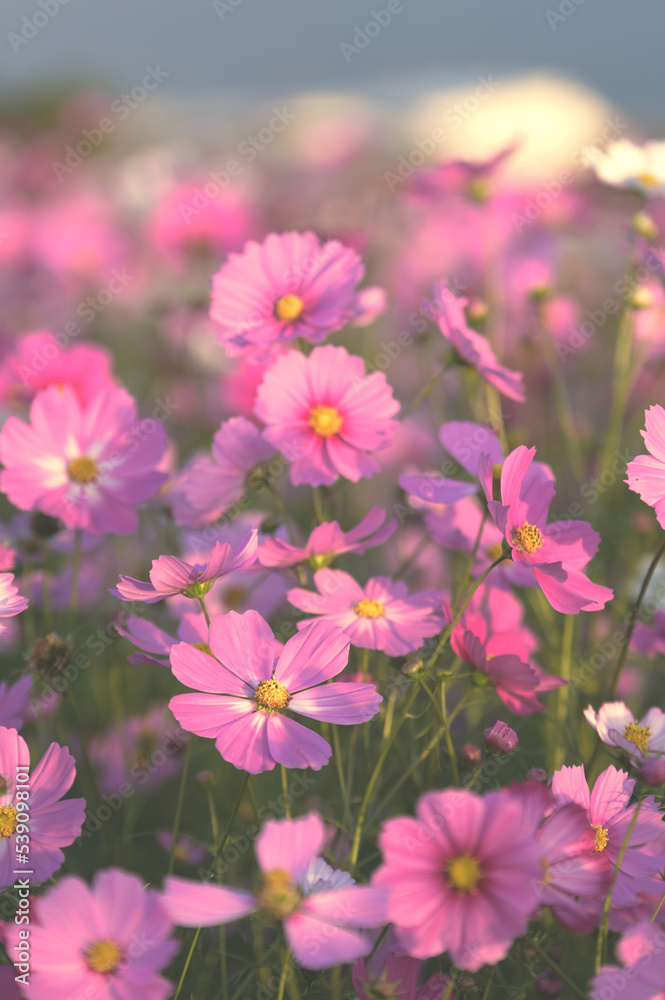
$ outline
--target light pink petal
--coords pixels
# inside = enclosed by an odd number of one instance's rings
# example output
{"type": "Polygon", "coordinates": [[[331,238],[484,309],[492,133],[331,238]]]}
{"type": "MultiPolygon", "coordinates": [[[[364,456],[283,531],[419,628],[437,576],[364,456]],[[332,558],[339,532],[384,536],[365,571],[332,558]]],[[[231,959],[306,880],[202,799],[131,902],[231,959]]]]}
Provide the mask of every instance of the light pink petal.
{"type": "Polygon", "coordinates": [[[319,815],[315,813],[311,813],[306,816],[293,820],[266,821],[255,843],[255,851],[260,868],[264,873],[276,869],[282,869],[290,873],[296,881],[300,881],[304,876],[310,861],[322,852],[326,835],[323,823],[319,815]]]}
{"type": "Polygon", "coordinates": [[[377,714],[382,698],[373,684],[367,683],[332,682],[294,694],[289,704],[289,710],[308,717],[338,724],[352,725],[366,722],[377,714]]]}
{"type": "Polygon", "coordinates": [[[320,770],[330,759],[332,752],[331,747],[322,737],[286,716],[275,714],[267,717],[266,729],[269,751],[272,759],[288,768],[303,768],[310,767],[314,770],[320,770]]]}
{"type": "Polygon", "coordinates": [[[255,899],[250,893],[168,875],[164,882],[163,906],[173,922],[180,926],[194,927],[224,924],[243,917],[254,911],[258,907],[255,899]]]}
{"type": "Polygon", "coordinates": [[[253,609],[241,614],[231,611],[223,615],[216,616],[212,619],[209,635],[209,644],[214,655],[223,665],[240,679],[255,688],[259,682],[270,679],[273,670],[275,643],[272,631],[266,621],[253,609]]]}
{"type": "Polygon", "coordinates": [[[371,951],[372,941],[369,936],[326,923],[302,913],[295,913],[284,921],[284,929],[287,941],[295,958],[304,968],[314,970],[330,968],[339,964],[352,962],[371,951]]]}
{"type": "Polygon", "coordinates": [[[275,679],[282,683],[292,695],[304,689],[321,683],[339,674],[347,664],[350,644],[350,639],[341,629],[327,621],[317,620],[310,623],[286,643],[275,668],[275,679]]]}

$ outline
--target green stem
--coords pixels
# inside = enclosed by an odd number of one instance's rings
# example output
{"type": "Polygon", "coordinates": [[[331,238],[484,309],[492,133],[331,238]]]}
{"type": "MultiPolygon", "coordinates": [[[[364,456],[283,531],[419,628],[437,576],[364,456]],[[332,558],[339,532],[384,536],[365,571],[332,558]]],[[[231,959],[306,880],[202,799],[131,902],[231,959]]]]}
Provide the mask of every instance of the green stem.
{"type": "Polygon", "coordinates": [[[602,915],[597,942],[595,972],[599,972],[603,959],[604,946],[607,935],[611,902],[623,859],[640,812],[643,800],[639,800],[636,806],[618,855],[609,891],[604,901],[602,915]]]}
{"type": "Polygon", "coordinates": [[[456,756],[450,731],[450,723],[447,714],[445,681],[441,685],[441,712],[444,728],[444,736],[450,760],[453,782],[457,788],[460,783],[456,756]]]}
{"type": "Polygon", "coordinates": [[[290,801],[288,790],[288,780],[287,771],[284,765],[280,763],[281,781],[284,798],[284,804],[285,816],[287,819],[291,819],[290,801]]]}
{"type": "Polygon", "coordinates": [[[202,929],[200,926],[196,931],[183,968],[173,1000],[178,1000],[189,966],[191,962],[196,945],[202,929]]]}
{"type": "Polygon", "coordinates": [[[568,455],[569,462],[578,484],[583,484],[585,477],[585,460],[580,444],[579,435],[574,425],[573,416],[574,411],[571,405],[560,359],[556,354],[550,334],[546,327],[544,312],[542,304],[538,304],[537,313],[540,329],[540,342],[551,379],[553,398],[559,424],[562,431],[568,455]]]}
{"type": "Polygon", "coordinates": [[[370,824],[372,824],[381,814],[392,797],[402,785],[429,755],[438,743],[442,735],[441,731],[437,729],[430,741],[413,763],[405,770],[401,774],[399,778],[392,785],[389,791],[370,817],[370,824]]]}
{"type": "Polygon", "coordinates": [[[623,420],[628,398],[628,391],[630,380],[630,366],[633,340],[634,318],[633,312],[629,307],[625,307],[620,320],[615,350],[613,383],[612,388],[612,406],[608,421],[608,431],[601,459],[600,471],[610,467],[613,457],[620,444],[623,420]]]}
{"type": "Polygon", "coordinates": [[[334,755],[341,795],[344,808],[345,822],[350,831],[352,820],[348,792],[344,775],[341,750],[338,727],[332,724],[331,729],[331,735],[333,746],[334,755]]]}
{"type": "Polygon", "coordinates": [[[290,517],[286,508],[277,490],[271,486],[270,490],[275,500],[283,524],[287,532],[290,544],[295,545],[296,544],[290,517]]]}
{"type": "MultiPolygon", "coordinates": [[[[569,682],[571,674],[572,647],[574,634],[575,617],[567,614],[564,618],[561,648],[561,662],[560,677],[569,682]]],[[[570,693],[570,687],[568,683],[559,688],[557,695],[557,721],[561,731],[565,730],[569,711],[570,693]]],[[[554,770],[560,769],[564,763],[565,755],[565,747],[562,741],[557,741],[554,761],[554,770]]]]}
{"type": "Polygon", "coordinates": [[[288,974],[291,955],[291,950],[288,948],[283,957],[283,963],[278,992],[277,1000],[283,1000],[286,981],[288,974]]]}
{"type": "Polygon", "coordinates": [[[485,754],[478,765],[467,785],[465,786],[468,791],[473,785],[477,779],[490,755],[489,754],[485,754]]]}
{"type": "Polygon", "coordinates": [[[403,417],[408,416],[417,409],[420,404],[427,398],[443,375],[444,375],[450,366],[444,365],[421,389],[413,399],[409,405],[403,411],[403,417]]]}
{"type": "Polygon", "coordinates": [[[483,531],[487,518],[488,512],[486,507],[483,512],[473,547],[466,564],[462,579],[456,593],[455,604],[459,603],[468,586],[471,579],[471,575],[481,541],[483,531]]]}
{"type": "Polygon", "coordinates": [[[451,973],[449,979],[445,992],[442,997],[442,1000],[448,1000],[452,995],[454,989],[455,983],[455,970],[451,969],[451,973]]]}
{"type": "Polygon", "coordinates": [[[204,596],[199,596],[198,599],[201,606],[202,611],[205,617],[208,627],[210,626],[210,617],[207,608],[204,596]]]}
{"type": "MultiPolygon", "coordinates": [[[[100,808],[104,803],[102,799],[95,771],[90,757],[86,738],[78,711],[72,695],[71,684],[67,690],[67,696],[74,719],[76,731],[80,742],[83,755],[96,803],[96,807],[100,808]]],[[[106,823],[102,826],[105,845],[110,859],[113,860],[113,853],[112,842],[108,834],[106,823]]]]}
{"type": "Polygon", "coordinates": [[[168,867],[167,871],[169,875],[172,873],[175,861],[175,857],[183,804],[192,750],[194,736],[190,735],[188,741],[187,749],[179,789],[175,813],[168,867]]]}
{"type": "Polygon", "coordinates": [[[539,956],[566,984],[573,992],[578,997],[582,1000],[586,1000],[586,995],[575,983],[539,945],[532,938],[527,938],[527,943],[539,956]]]}
{"type": "Polygon", "coordinates": [[[78,607],[79,586],[81,555],[81,540],[82,534],[80,529],[76,529],[74,536],[74,542],[72,558],[72,575],[70,599],[69,612],[69,632],[73,631],[74,623],[78,607]]]}
{"type": "Polygon", "coordinates": [[[445,628],[434,652],[425,665],[424,669],[424,673],[429,671],[436,661],[448,642],[452,633],[472,599],[478,589],[485,580],[491,571],[502,562],[511,558],[503,552],[483,573],[473,584],[465,599],[458,609],[454,616],[453,621],[445,628]]]}
{"type": "Polygon", "coordinates": [[[316,519],[319,525],[325,522],[325,517],[323,507],[323,503],[320,488],[318,487],[313,487],[313,499],[316,519]]]}
{"type": "Polygon", "coordinates": [[[624,666],[636,621],[647,590],[658,563],[665,550],[665,539],[651,561],[634,606],[630,613],[629,623],[624,642],[610,688],[608,700],[613,701],[616,693],[621,672],[624,666]]]}

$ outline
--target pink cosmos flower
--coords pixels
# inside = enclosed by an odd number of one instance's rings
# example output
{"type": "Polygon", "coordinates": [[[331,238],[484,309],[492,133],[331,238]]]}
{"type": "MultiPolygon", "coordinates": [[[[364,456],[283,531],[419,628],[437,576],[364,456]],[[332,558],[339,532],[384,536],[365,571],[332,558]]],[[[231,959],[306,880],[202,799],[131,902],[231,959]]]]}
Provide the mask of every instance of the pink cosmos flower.
{"type": "Polygon", "coordinates": [[[66,350],[61,347],[56,338],[50,331],[44,330],[23,335],[17,342],[15,350],[4,362],[12,381],[13,395],[19,395],[28,401],[38,392],[52,385],[59,387],[69,386],[84,409],[99,393],[117,388],[117,383],[112,374],[112,365],[110,353],[98,345],[78,343],[66,350]]]}
{"type": "Polygon", "coordinates": [[[320,343],[330,334],[344,327],[363,311],[356,288],[364,273],[363,264],[355,251],[334,240],[321,245],[313,232],[269,234],[262,244],[249,240],[241,254],[231,253],[227,262],[213,277],[210,316],[221,328],[219,339],[230,356],[248,353],[260,357],[300,337],[312,343],[320,343]]]}
{"type": "Polygon", "coordinates": [[[292,461],[290,472],[292,484],[331,485],[341,475],[354,482],[380,471],[380,466],[369,453],[381,450],[389,444],[400,424],[391,417],[400,409],[382,371],[366,376],[363,359],[348,354],[345,348],[328,345],[313,350],[308,358],[293,350],[278,357],[266,374],[256,396],[255,413],[266,425],[262,436],[292,461]]]}
{"type": "Polygon", "coordinates": [[[599,537],[587,522],[562,520],[546,525],[549,506],[554,492],[552,484],[537,480],[531,481],[526,477],[537,449],[520,446],[505,459],[501,474],[501,503],[493,499],[492,463],[489,455],[480,456],[479,474],[486,496],[490,513],[510,547],[513,561],[529,567],[552,607],[565,614],[576,614],[583,610],[589,611],[600,610],[613,596],[613,590],[591,582],[581,571],[598,549],[599,537]]]}
{"type": "Polygon", "coordinates": [[[632,491],[638,493],[643,501],[654,508],[660,526],[665,528],[665,409],[659,405],[652,405],[645,413],[646,430],[640,431],[650,455],[640,455],[627,464],[628,477],[626,481],[632,491]]]}
{"type": "MultiPolygon", "coordinates": [[[[14,575],[10,573],[0,573],[0,618],[6,618],[15,616],[25,610],[28,606],[28,601],[25,597],[18,596],[18,588],[13,585],[14,575]]],[[[10,628],[0,621],[0,635],[8,633],[10,628]]]]}
{"type": "Polygon", "coordinates": [[[121,724],[103,733],[97,733],[89,740],[89,754],[97,773],[99,786],[102,791],[111,794],[117,793],[119,788],[127,783],[141,788],[143,794],[154,790],[180,772],[183,761],[183,750],[190,738],[174,721],[171,715],[163,705],[156,705],[143,715],[126,715],[121,724]]]}
{"type": "MultiPolygon", "coordinates": [[[[291,604],[303,611],[315,614],[343,630],[354,646],[371,649],[380,649],[390,656],[401,656],[418,648],[425,638],[438,634],[443,628],[444,620],[442,614],[434,611],[442,605],[443,593],[430,590],[408,596],[406,584],[383,577],[371,578],[363,589],[349,574],[340,570],[320,569],[313,575],[317,593],[298,588],[291,589],[286,596],[291,604]]],[[[298,623],[298,628],[306,628],[315,618],[298,623]]]]}
{"type": "Polygon", "coordinates": [[[651,708],[639,722],[623,702],[603,703],[597,714],[590,704],[584,712],[584,716],[589,724],[596,730],[602,742],[609,746],[621,748],[630,755],[634,764],[647,757],[661,757],[665,755],[665,714],[657,707],[651,708]]]}
{"type": "MultiPolygon", "coordinates": [[[[178,950],[178,943],[170,938],[172,927],[158,892],[144,888],[144,879],[118,869],[98,871],[90,888],[79,876],[66,876],[54,887],[31,903],[30,944],[30,981],[25,995],[38,1000],[72,1000],[79,997],[93,997],[102,1000],[164,1000],[173,994],[174,985],[158,974],[178,950]]],[[[17,940],[15,927],[12,936],[17,940]]]]}
{"type": "Polygon", "coordinates": [[[372,882],[388,891],[387,913],[401,943],[411,957],[426,958],[447,952],[456,966],[474,972],[485,964],[494,964],[505,957],[514,939],[525,932],[528,920],[538,901],[537,887],[542,878],[541,851],[532,832],[524,827],[521,807],[506,791],[492,792],[481,798],[468,791],[447,789],[422,795],[416,807],[417,817],[396,817],[385,822],[378,840],[384,859],[372,882]]]}
{"type": "Polygon", "coordinates": [[[164,904],[173,921],[183,926],[216,926],[259,911],[271,919],[281,920],[288,945],[299,964],[308,969],[323,969],[352,961],[371,952],[372,939],[357,929],[377,927],[386,922],[384,891],[371,886],[355,884],[348,872],[332,869],[319,855],[324,847],[326,834],[323,822],[316,813],[293,820],[267,821],[255,842],[255,850],[262,877],[262,887],[256,895],[250,892],[173,877],[165,879],[164,904]]]}
{"type": "Polygon", "coordinates": [[[445,339],[448,340],[462,359],[477,370],[482,377],[508,398],[521,402],[526,400],[523,384],[523,375],[500,365],[487,339],[468,326],[464,313],[468,300],[454,295],[445,282],[441,281],[434,286],[434,298],[429,307],[432,315],[436,320],[445,339]]]}
{"type": "Polygon", "coordinates": [[[663,1000],[665,996],[665,932],[661,926],[646,920],[626,931],[616,947],[616,955],[625,967],[622,969],[610,966],[603,966],[591,982],[590,1000],[663,1000]]]}
{"type": "Polygon", "coordinates": [[[590,827],[586,811],[576,803],[565,801],[559,804],[555,795],[543,785],[532,780],[521,784],[511,786],[508,790],[522,806],[524,827],[534,831],[541,851],[542,880],[539,889],[541,906],[549,906],[557,919],[566,927],[576,933],[590,933],[597,924],[600,911],[599,901],[603,899],[610,887],[611,873],[603,856],[594,850],[594,831],[590,827]]]}
{"type": "MultiPolygon", "coordinates": [[[[637,806],[627,806],[636,782],[610,765],[597,779],[593,791],[589,791],[583,766],[564,767],[553,774],[552,790],[560,801],[574,801],[584,809],[594,836],[594,850],[606,859],[606,868],[610,873],[614,871],[622,845],[637,806]]],[[[665,828],[663,818],[651,800],[646,799],[642,806],[624,855],[612,898],[613,907],[623,908],[635,906],[639,893],[661,894],[662,883],[657,877],[665,864],[661,844],[665,828]]]]}
{"type": "MultiPolygon", "coordinates": [[[[444,994],[450,978],[436,971],[419,988],[418,983],[419,970],[423,963],[405,954],[403,949],[399,944],[393,931],[389,929],[377,950],[368,959],[360,958],[354,964],[352,970],[353,983],[360,1000],[376,1000],[377,996],[399,1000],[437,1000],[444,994]]],[[[451,995],[451,1000],[457,996],[454,991],[451,995]]]]}
{"type": "MultiPolygon", "coordinates": [[[[74,759],[67,749],[52,742],[46,752],[29,777],[29,857],[33,883],[43,882],[51,877],[64,861],[63,847],[72,844],[80,833],[85,816],[85,799],[60,800],[73,784],[76,774],[74,759]]],[[[0,758],[2,762],[1,779],[4,790],[0,796],[0,888],[15,884],[16,857],[25,852],[17,841],[18,816],[23,813],[22,804],[26,785],[17,785],[17,765],[29,767],[30,755],[26,742],[15,729],[0,727],[0,758]]]]}
{"type": "Polygon", "coordinates": [[[345,533],[336,521],[322,523],[316,527],[303,547],[296,547],[279,538],[266,539],[258,550],[258,559],[262,566],[284,568],[304,563],[312,569],[318,569],[328,566],[337,556],[347,553],[364,554],[368,548],[380,545],[392,535],[398,523],[394,519],[385,524],[386,512],[374,505],[357,526],[345,533]]]}
{"type": "MultiPolygon", "coordinates": [[[[249,488],[258,482],[262,466],[275,454],[274,449],[262,438],[260,430],[252,423],[243,417],[234,417],[222,424],[214,436],[211,449],[212,460],[205,457],[197,458],[188,468],[179,485],[186,502],[194,511],[198,520],[212,521],[219,517],[242,498],[249,488]]],[[[190,523],[181,514],[176,523],[190,523]]]]}
{"type": "Polygon", "coordinates": [[[137,530],[138,522],[135,507],[155,496],[167,476],[158,469],[167,445],[162,425],[148,420],[149,430],[137,418],[136,404],[127,392],[120,388],[99,392],[84,410],[70,387],[58,388],[52,386],[37,394],[30,408],[30,425],[15,417],[10,417],[0,432],[0,459],[6,468],[0,473],[0,487],[20,510],[39,510],[62,520],[68,528],[83,529],[93,534],[132,534],[137,530]]]}
{"type": "Polygon", "coordinates": [[[149,583],[121,575],[117,589],[110,589],[111,593],[125,601],[143,601],[147,603],[155,603],[167,597],[179,594],[195,599],[208,593],[216,580],[239,568],[245,568],[255,563],[259,532],[254,527],[235,550],[227,543],[216,542],[206,563],[192,564],[175,556],[163,555],[153,560],[149,583]]]}
{"type": "Polygon", "coordinates": [[[451,646],[459,657],[489,679],[498,696],[511,711],[520,716],[546,711],[537,696],[567,683],[559,678],[547,675],[530,659],[533,648],[532,635],[527,629],[517,628],[494,632],[488,614],[468,610],[451,634],[451,646]]]}
{"type": "Polygon", "coordinates": [[[177,639],[151,622],[135,616],[128,616],[123,624],[115,623],[115,629],[118,633],[136,646],[142,652],[134,653],[127,658],[130,663],[137,664],[157,663],[168,667],[170,650],[178,640],[183,641],[202,648],[208,642],[208,627],[204,613],[183,613],[177,629],[177,639]]]}
{"type": "Polygon", "coordinates": [[[276,762],[288,767],[310,767],[316,771],[328,762],[332,752],[328,742],[283,713],[287,710],[309,718],[350,726],[367,721],[377,713],[382,699],[372,683],[325,682],[340,673],[348,663],[349,637],[329,622],[315,622],[288,640],[275,663],[276,643],[270,627],[255,610],[240,615],[233,611],[212,618],[209,635],[210,654],[184,642],[173,647],[170,654],[172,671],[179,680],[199,692],[174,696],[168,705],[184,729],[215,740],[218,752],[230,763],[253,774],[273,769],[276,762]]]}

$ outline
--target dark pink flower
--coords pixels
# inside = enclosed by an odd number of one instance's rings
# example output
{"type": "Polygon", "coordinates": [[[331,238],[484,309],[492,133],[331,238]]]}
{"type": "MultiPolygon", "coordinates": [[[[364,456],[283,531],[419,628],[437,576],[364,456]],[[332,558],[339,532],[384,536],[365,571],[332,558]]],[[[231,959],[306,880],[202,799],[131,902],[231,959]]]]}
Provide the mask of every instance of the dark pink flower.
{"type": "Polygon", "coordinates": [[[347,553],[364,554],[368,548],[378,546],[393,534],[397,523],[394,519],[383,525],[387,515],[381,508],[373,506],[356,527],[345,533],[336,521],[322,523],[316,527],[303,547],[296,547],[279,538],[270,538],[265,540],[258,550],[258,559],[262,566],[284,568],[305,563],[312,569],[319,569],[327,566],[339,555],[347,553]]]}
{"type": "Polygon", "coordinates": [[[331,748],[321,736],[292,719],[286,712],[337,724],[352,725],[367,721],[377,713],[382,699],[372,683],[328,682],[343,670],[348,660],[349,639],[341,630],[327,622],[316,621],[288,640],[278,658],[275,638],[268,624],[255,610],[240,615],[233,611],[212,618],[209,635],[210,654],[185,642],[173,646],[170,656],[173,673],[181,682],[197,691],[172,697],[169,707],[184,729],[215,740],[218,752],[230,763],[253,774],[273,769],[277,762],[287,767],[310,767],[317,771],[330,760],[331,748]]]}

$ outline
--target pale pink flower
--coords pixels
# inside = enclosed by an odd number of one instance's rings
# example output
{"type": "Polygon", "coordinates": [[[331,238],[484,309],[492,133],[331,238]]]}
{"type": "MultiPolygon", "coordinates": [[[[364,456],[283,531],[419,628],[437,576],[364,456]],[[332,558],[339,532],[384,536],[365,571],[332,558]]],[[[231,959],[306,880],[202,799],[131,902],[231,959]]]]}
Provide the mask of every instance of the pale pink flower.
{"type": "MultiPolygon", "coordinates": [[[[18,587],[13,585],[14,577],[13,573],[0,573],[0,619],[5,618],[13,617],[25,610],[28,606],[28,599],[19,595],[18,587]]],[[[9,633],[9,627],[0,621],[0,635],[9,633]]]]}
{"type": "Polygon", "coordinates": [[[314,349],[308,358],[294,350],[279,356],[265,375],[256,397],[255,414],[266,425],[262,435],[292,462],[290,473],[292,484],[332,485],[341,475],[353,482],[380,472],[380,467],[371,453],[386,448],[400,426],[392,417],[400,409],[382,371],[366,376],[363,359],[348,354],[345,348],[328,345],[314,349]]]}
{"type": "Polygon", "coordinates": [[[660,526],[665,528],[665,409],[659,405],[652,405],[645,413],[646,429],[641,431],[649,455],[640,455],[627,464],[628,477],[626,481],[630,489],[639,494],[643,501],[654,508],[660,526]]]}
{"type": "Polygon", "coordinates": [[[590,704],[584,712],[584,716],[589,724],[597,731],[599,737],[606,745],[619,748],[629,754],[633,763],[637,763],[644,758],[665,756],[665,716],[659,708],[655,707],[649,709],[645,716],[639,721],[623,702],[603,703],[597,714],[590,704]]]}
{"type": "Polygon", "coordinates": [[[392,535],[397,525],[394,519],[385,524],[386,512],[374,505],[356,527],[347,532],[342,531],[337,522],[325,522],[319,525],[313,530],[304,546],[298,547],[278,538],[267,538],[258,549],[258,559],[262,566],[284,568],[303,563],[316,570],[328,566],[337,556],[348,553],[363,555],[368,548],[380,545],[392,535]]]}

